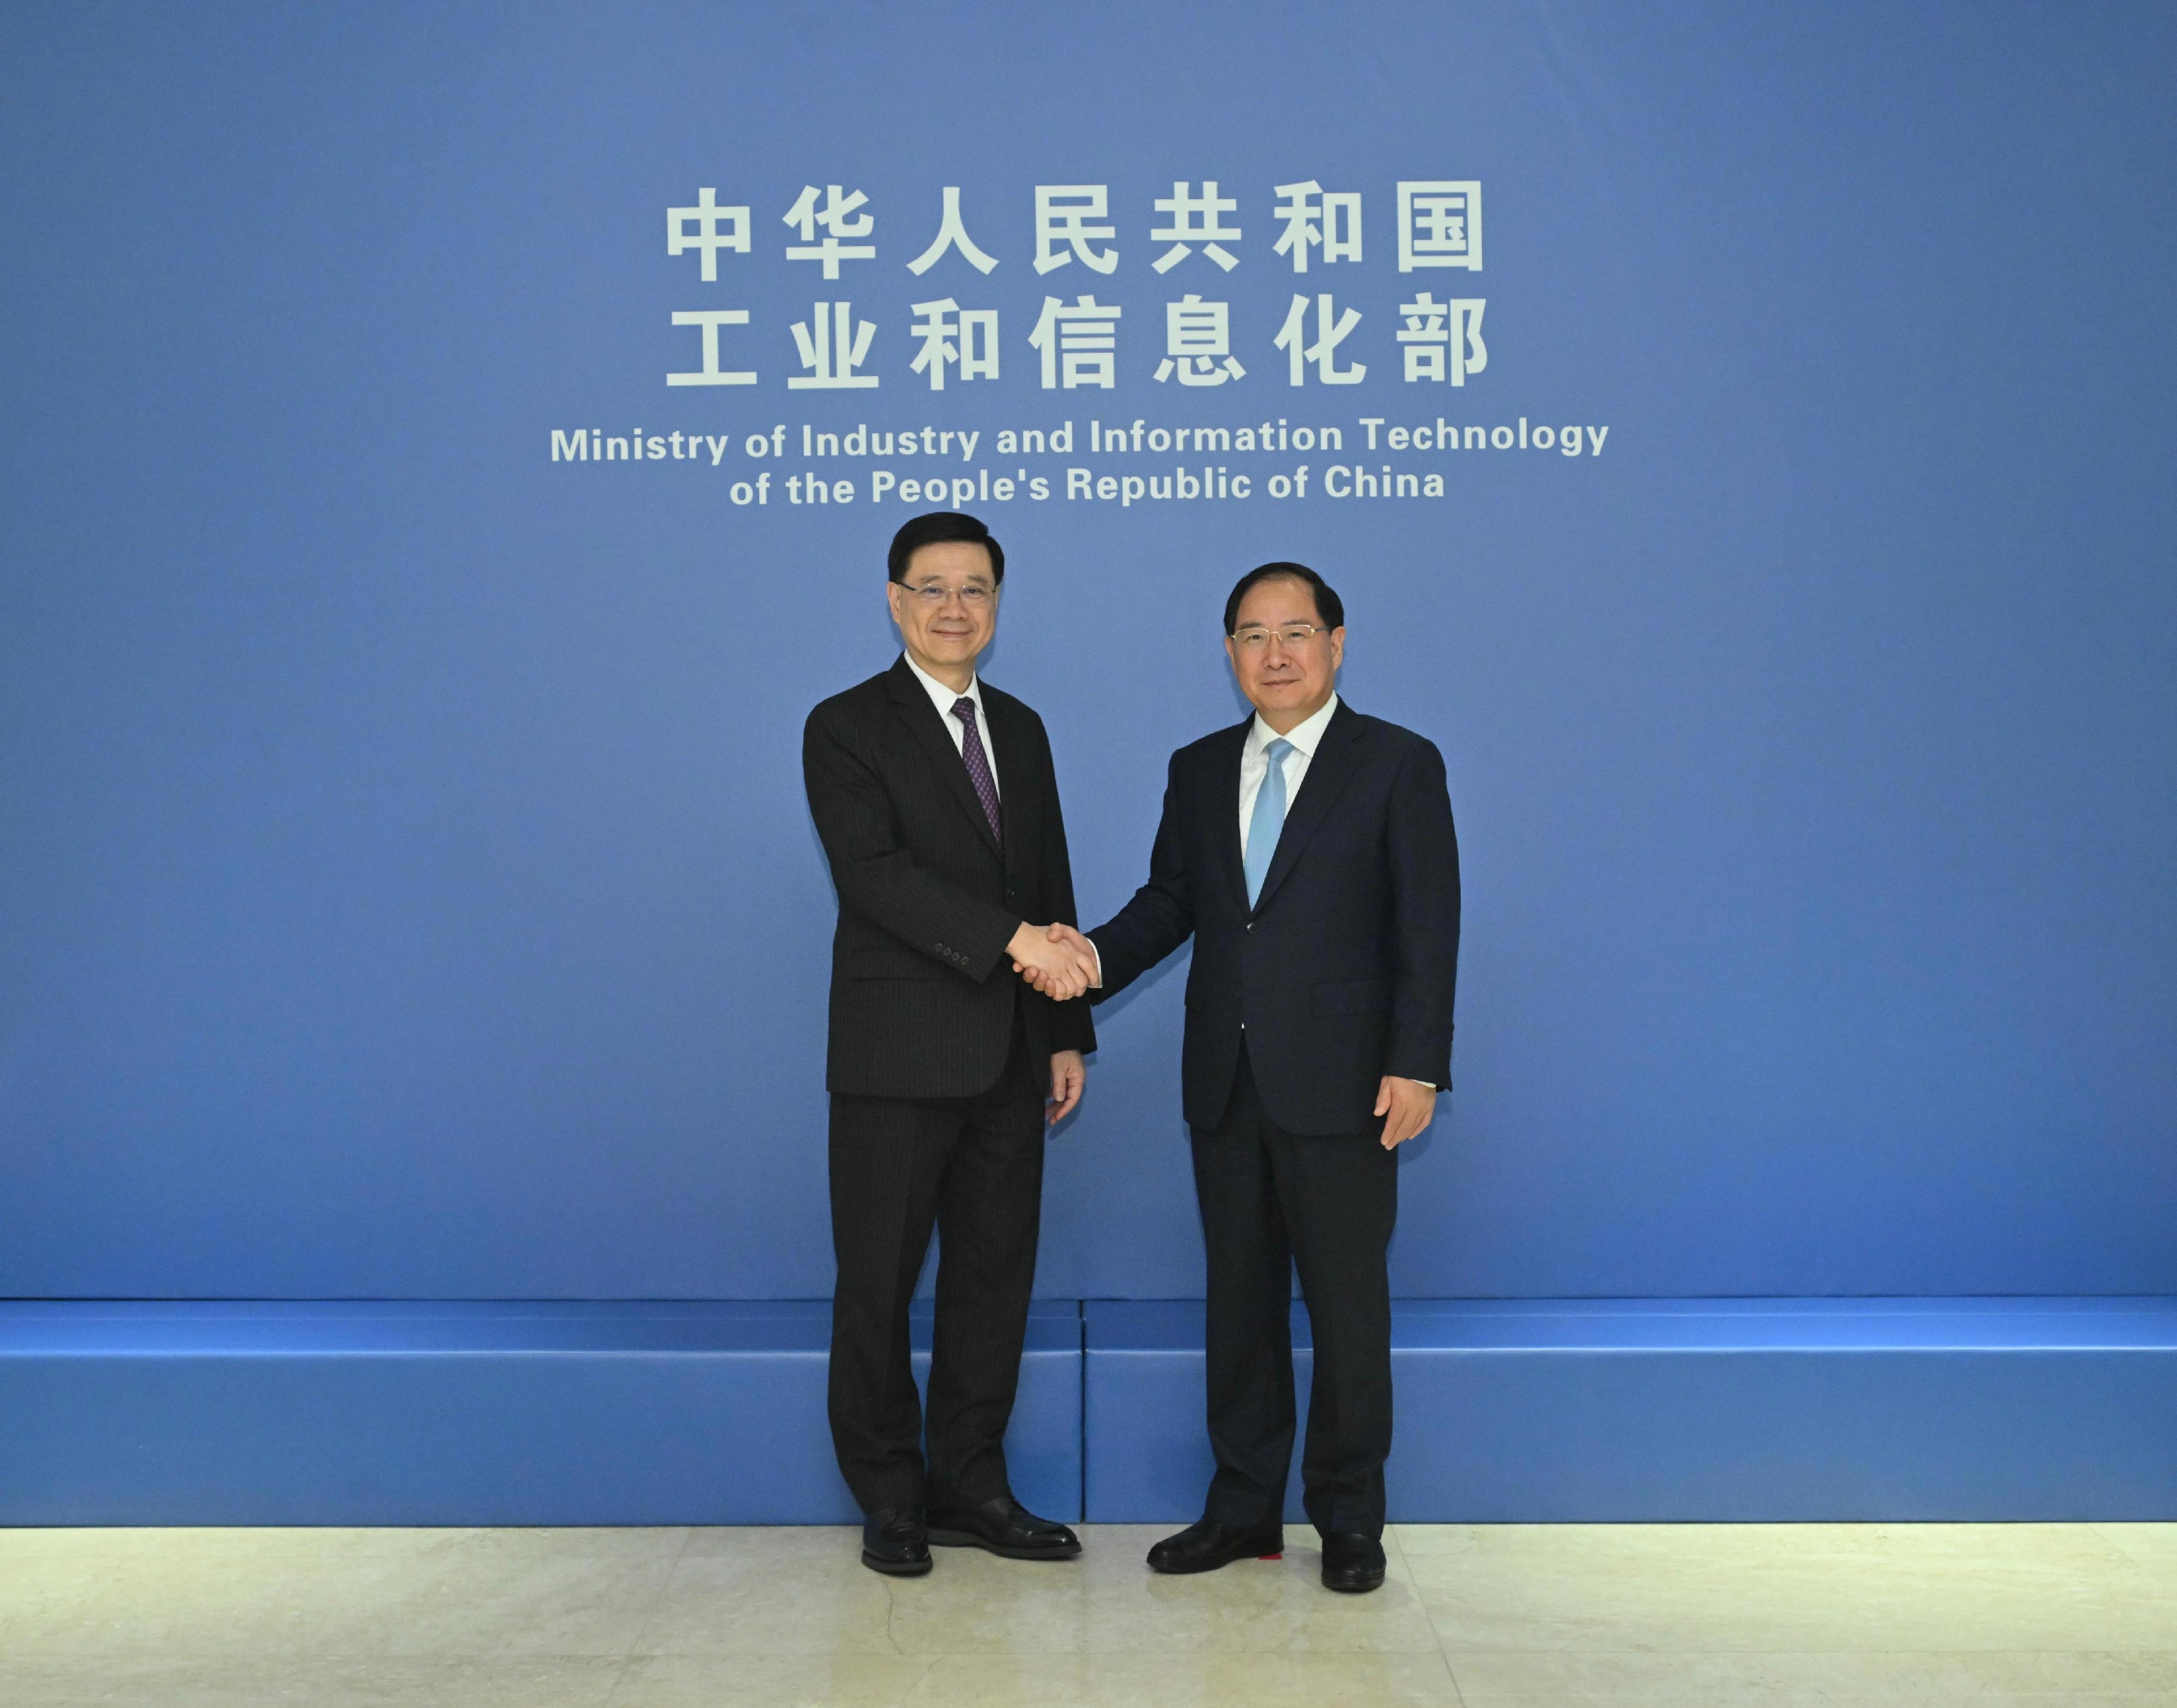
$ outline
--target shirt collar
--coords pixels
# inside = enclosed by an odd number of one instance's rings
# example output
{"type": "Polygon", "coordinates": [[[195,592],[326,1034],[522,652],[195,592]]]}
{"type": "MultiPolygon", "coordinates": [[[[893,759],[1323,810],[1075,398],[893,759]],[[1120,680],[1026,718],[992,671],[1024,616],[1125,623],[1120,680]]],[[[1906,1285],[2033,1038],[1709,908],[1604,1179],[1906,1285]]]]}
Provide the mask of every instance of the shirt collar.
{"type": "MultiPolygon", "coordinates": [[[[932,700],[941,718],[950,718],[954,705],[963,695],[923,670],[908,654],[903,653],[903,658],[932,700]]],[[[974,703],[979,722],[982,719],[984,707],[980,695],[979,676],[972,676],[964,695],[974,703]]]]}
{"type": "Polygon", "coordinates": [[[1279,738],[1258,712],[1251,723],[1246,745],[1249,757],[1260,754],[1272,740],[1285,739],[1311,761],[1323,734],[1341,702],[1334,691],[1322,708],[1279,738]]]}

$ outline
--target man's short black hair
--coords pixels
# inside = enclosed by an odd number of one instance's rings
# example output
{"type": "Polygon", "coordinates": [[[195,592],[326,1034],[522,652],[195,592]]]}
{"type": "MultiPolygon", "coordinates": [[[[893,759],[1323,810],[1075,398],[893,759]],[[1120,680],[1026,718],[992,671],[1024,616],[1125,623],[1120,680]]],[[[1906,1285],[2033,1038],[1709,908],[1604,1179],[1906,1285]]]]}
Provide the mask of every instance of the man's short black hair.
{"type": "Polygon", "coordinates": [[[1225,607],[1224,626],[1228,636],[1234,632],[1240,608],[1248,591],[1262,581],[1282,578],[1301,581],[1311,588],[1322,627],[1335,630],[1344,626],[1344,608],[1339,597],[1315,570],[1297,563],[1280,561],[1262,565],[1244,575],[1233,589],[1225,607]]]}
{"type": "Polygon", "coordinates": [[[947,510],[927,513],[910,519],[896,533],[890,548],[887,560],[889,580],[902,583],[913,554],[921,548],[934,543],[962,541],[984,545],[990,559],[994,585],[1002,584],[1005,569],[1003,548],[981,521],[964,513],[947,510]]]}

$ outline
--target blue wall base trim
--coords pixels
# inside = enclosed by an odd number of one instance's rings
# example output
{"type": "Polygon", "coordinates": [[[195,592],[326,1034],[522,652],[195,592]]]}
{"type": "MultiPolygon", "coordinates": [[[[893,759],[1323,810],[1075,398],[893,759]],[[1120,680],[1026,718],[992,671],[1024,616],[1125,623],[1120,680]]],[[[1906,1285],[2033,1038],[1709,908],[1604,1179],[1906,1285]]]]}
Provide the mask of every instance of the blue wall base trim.
{"type": "MultiPolygon", "coordinates": [[[[1390,1517],[1409,1522],[2177,1520],[2177,1299],[1400,1301],[1393,1317],[1397,1437],[1387,1472],[1390,1517]]],[[[1199,1515],[1212,1466],[1203,1429],[1202,1306],[1198,1302],[1090,1303],[1086,1308],[1087,1518],[1093,1521],[1186,1522],[1199,1515]]],[[[1293,1330],[1303,1429],[1312,1364],[1305,1312],[1295,1307],[1293,1330]]],[[[1296,1475],[1287,1518],[1301,1519],[1296,1475]]]]}
{"type": "MultiPolygon", "coordinates": [[[[0,1303],[0,1522],[18,1525],[846,1524],[859,1519],[832,1459],[825,1403],[829,1306],[820,1301],[663,1304],[184,1304],[0,1303]]],[[[1007,1450],[1016,1492],[1035,1510],[1072,1520],[1081,1513],[1079,1307],[1067,1301],[1035,1309],[1007,1450]]],[[[917,1318],[917,1378],[927,1378],[927,1313],[917,1318]]]]}
{"type": "MultiPolygon", "coordinates": [[[[824,1403],[828,1307],[820,1301],[649,1304],[116,1304],[45,1301],[0,1304],[0,1523],[19,1525],[494,1525],[850,1523],[857,1515],[832,1463],[824,1403]]],[[[1401,1301],[1394,1311],[1398,1432],[1388,1478],[1394,1519],[1449,1522],[1934,1520],[2177,1520],[2177,1299],[1401,1301]]],[[[1015,1491],[1033,1509],[1064,1520],[1183,1523],[1198,1515],[1210,1469],[1203,1427],[1200,1302],[1058,1302],[1036,1307],[1008,1448],[1015,1491]]],[[[1294,1319],[1303,1411],[1311,1364],[1304,1312],[1294,1319]]]]}

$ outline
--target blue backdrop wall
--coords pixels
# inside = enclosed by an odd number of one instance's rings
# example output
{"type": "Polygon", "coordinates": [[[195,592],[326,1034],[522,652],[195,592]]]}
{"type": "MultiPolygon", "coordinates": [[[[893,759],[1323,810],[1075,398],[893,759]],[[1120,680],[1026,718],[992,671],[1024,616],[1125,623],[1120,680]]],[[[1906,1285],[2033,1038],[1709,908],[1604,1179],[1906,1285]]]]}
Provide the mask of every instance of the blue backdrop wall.
{"type": "MultiPolygon", "coordinates": [[[[810,704],[890,663],[881,556],[912,478],[969,479],[1013,566],[990,678],[1039,707],[1054,736],[1084,913],[1105,917],[1143,874],[1168,750],[1240,714],[1217,646],[1222,593],[1252,562],[1299,557],[1346,594],[1350,700],[1432,735],[1449,758],[1468,882],[1454,1098],[1405,1162],[1394,1281],[1405,1295],[2177,1292],[2176,582],[2172,576],[2173,15],[2163,6],[11,6],[0,23],[4,395],[0,419],[0,1295],[793,1297],[828,1291],[821,1062],[831,889],[799,796],[798,732],[810,704]],[[997,375],[916,367],[918,303],[996,311],[997,375]],[[1278,186],[1360,196],[1361,251],[1295,268],[1278,186]],[[1230,271],[1198,243],[1166,272],[1156,200],[1216,182],[1230,271]],[[1214,386],[1156,378],[1186,297],[1245,372],[1214,386]],[[1037,187],[1101,190],[1109,235],[1042,245],[1037,187]],[[668,248],[668,210],[746,206],[748,248],[668,248]],[[1277,448],[1162,455],[1149,435],[1285,422],[1277,448]],[[987,275],[957,248],[916,274],[951,186],[987,275]],[[1225,469],[1225,498],[1149,497],[1176,466],[1225,469]],[[654,459],[570,457],[581,430],[658,440],[654,459]],[[715,367],[754,385],[668,385],[703,368],[700,314],[722,312],[715,367]],[[861,423],[893,437],[891,455],[803,456],[861,423]],[[1359,496],[1355,469],[1415,476],[1413,497],[1359,496]],[[844,303],[859,364],[816,345],[844,303]]],[[[1140,1297],[1198,1292],[1201,1262],[1176,1094],[1179,969],[1103,1011],[1087,1106],[1055,1142],[1040,1291],[1140,1297]]]]}

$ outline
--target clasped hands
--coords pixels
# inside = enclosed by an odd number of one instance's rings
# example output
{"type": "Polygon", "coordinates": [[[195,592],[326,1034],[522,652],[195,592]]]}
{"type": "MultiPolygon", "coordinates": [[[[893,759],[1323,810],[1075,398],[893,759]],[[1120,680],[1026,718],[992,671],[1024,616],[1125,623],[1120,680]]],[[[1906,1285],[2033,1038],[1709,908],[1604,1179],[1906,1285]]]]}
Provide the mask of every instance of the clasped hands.
{"type": "Polygon", "coordinates": [[[1056,922],[1045,928],[1023,923],[1007,947],[1015,971],[1034,990],[1055,1001],[1071,1001],[1100,983],[1096,953],[1087,938],[1072,926],[1056,922]]]}

